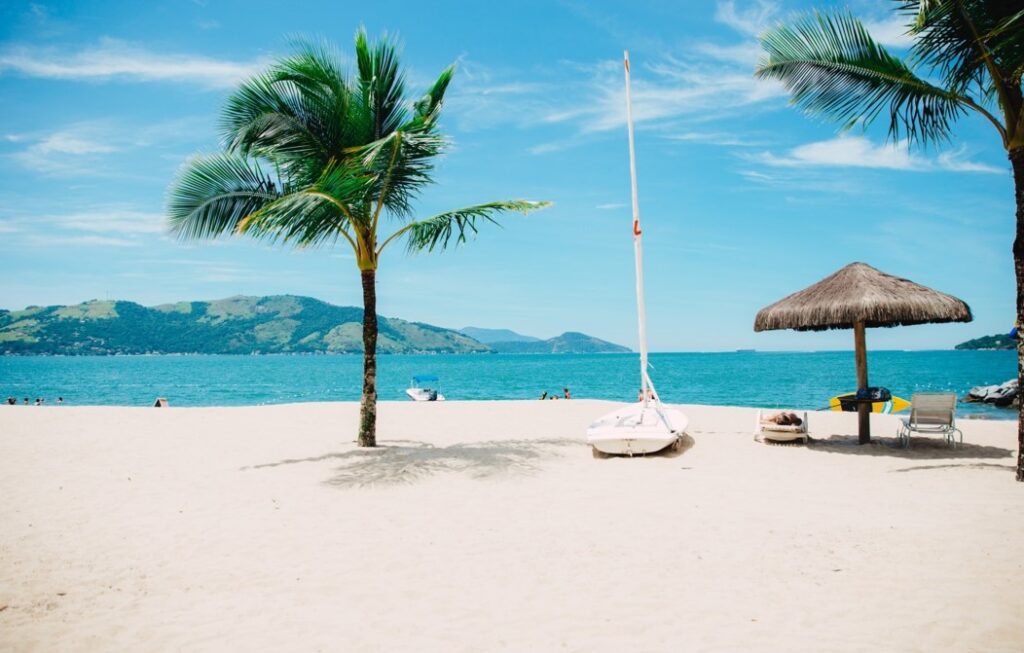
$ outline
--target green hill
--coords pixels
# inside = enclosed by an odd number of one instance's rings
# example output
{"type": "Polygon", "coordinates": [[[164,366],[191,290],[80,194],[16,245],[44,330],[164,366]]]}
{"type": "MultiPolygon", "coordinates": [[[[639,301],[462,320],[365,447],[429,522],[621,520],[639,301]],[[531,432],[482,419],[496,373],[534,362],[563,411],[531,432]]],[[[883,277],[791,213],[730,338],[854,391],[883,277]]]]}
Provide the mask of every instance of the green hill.
{"type": "Polygon", "coordinates": [[[577,332],[566,332],[559,336],[547,340],[535,341],[513,341],[489,343],[491,348],[500,353],[517,353],[526,354],[549,353],[629,353],[631,349],[577,332]]]}
{"type": "MultiPolygon", "coordinates": [[[[19,311],[0,310],[0,354],[53,354],[82,355],[172,353],[239,354],[262,353],[357,353],[362,351],[361,324],[363,312],[360,308],[335,306],[312,298],[295,296],[238,297],[207,302],[185,302],[149,307],[126,301],[93,301],[71,306],[30,307],[19,311]]],[[[491,351],[487,346],[459,332],[430,325],[393,318],[379,317],[378,352],[385,353],[465,353],[491,351]]]]}
{"type": "Polygon", "coordinates": [[[1017,342],[1007,334],[996,334],[994,335],[981,337],[961,343],[954,347],[958,350],[1000,349],[1015,349],[1017,346],[1017,342]]]}

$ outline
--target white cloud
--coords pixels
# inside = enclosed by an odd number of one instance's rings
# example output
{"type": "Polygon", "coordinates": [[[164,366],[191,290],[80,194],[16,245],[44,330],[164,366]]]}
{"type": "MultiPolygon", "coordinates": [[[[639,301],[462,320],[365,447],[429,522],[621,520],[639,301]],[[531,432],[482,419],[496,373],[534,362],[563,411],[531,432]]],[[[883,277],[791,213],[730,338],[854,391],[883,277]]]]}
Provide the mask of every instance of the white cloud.
{"type": "Polygon", "coordinates": [[[907,16],[893,13],[884,18],[862,20],[863,24],[874,39],[881,45],[895,48],[906,49],[913,45],[914,39],[907,34],[909,28],[908,24],[909,20],[907,16]]]}
{"type": "Polygon", "coordinates": [[[105,236],[89,235],[74,236],[42,235],[31,235],[28,241],[30,245],[42,247],[65,246],[108,247],[137,247],[143,245],[138,240],[105,236]]]}
{"type": "Polygon", "coordinates": [[[601,210],[614,210],[626,208],[626,204],[622,203],[606,203],[595,206],[596,209],[601,210]]]}
{"type": "Polygon", "coordinates": [[[0,52],[0,73],[10,71],[33,77],[68,80],[105,80],[118,79],[148,82],[166,81],[195,84],[212,88],[230,88],[257,70],[262,62],[258,61],[245,62],[220,60],[193,54],[156,53],[137,45],[112,39],[102,39],[99,44],[69,54],[31,46],[11,46],[0,52]]]}
{"type": "Polygon", "coordinates": [[[779,7],[776,3],[763,0],[759,0],[751,5],[746,9],[738,9],[734,0],[725,0],[717,3],[715,15],[715,20],[730,27],[739,32],[748,36],[757,37],[770,25],[773,18],[777,15],[779,7]]]}
{"type": "Polygon", "coordinates": [[[28,151],[37,154],[44,155],[52,153],[78,155],[102,153],[108,153],[117,150],[107,143],[91,140],[71,132],[56,132],[48,136],[31,146],[28,151]]]}
{"type": "MultiPolygon", "coordinates": [[[[694,63],[668,56],[660,61],[643,67],[640,73],[635,65],[632,83],[633,117],[636,124],[655,124],[682,117],[705,118],[710,110],[719,115],[738,108],[751,106],[786,94],[780,84],[754,79],[751,68],[733,65],[709,65],[706,60],[694,63]]],[[[606,131],[621,128],[625,122],[625,94],[619,66],[616,61],[592,68],[593,77],[589,92],[581,94],[586,100],[571,107],[550,111],[542,120],[551,123],[575,122],[583,133],[606,131]]]]}
{"type": "Polygon", "coordinates": [[[109,208],[72,213],[66,215],[46,216],[39,219],[62,228],[87,232],[129,234],[158,234],[164,232],[164,217],[162,213],[144,212],[121,208],[109,208]]]}
{"type": "MultiPolygon", "coordinates": [[[[634,122],[639,126],[665,128],[667,122],[680,118],[706,120],[709,115],[717,116],[786,96],[786,92],[780,83],[756,79],[752,73],[762,52],[756,38],[778,15],[778,5],[762,0],[744,8],[731,1],[717,2],[715,19],[736,31],[742,39],[734,43],[703,42],[688,44],[683,51],[665,52],[658,58],[643,62],[633,61],[632,88],[634,122]]],[[[577,67],[589,76],[589,81],[570,95],[581,99],[573,105],[553,108],[542,115],[542,121],[549,123],[575,123],[581,133],[601,132],[621,128],[625,121],[625,102],[621,61],[607,61],[594,65],[577,67]]]]}
{"type": "MultiPolygon", "coordinates": [[[[462,56],[458,61],[456,77],[445,99],[446,113],[454,117],[461,129],[468,130],[487,128],[502,124],[526,124],[546,107],[545,100],[552,90],[548,85],[535,81],[523,82],[510,79],[514,73],[507,71],[498,71],[462,56]]],[[[424,87],[434,81],[424,79],[418,83],[417,87],[424,87]]]]}
{"type": "Polygon", "coordinates": [[[677,141],[701,143],[706,143],[711,145],[748,147],[763,146],[765,143],[749,137],[719,132],[681,132],[665,134],[664,138],[677,141]]]}
{"type": "Polygon", "coordinates": [[[8,155],[25,167],[41,173],[58,175],[95,176],[110,172],[105,155],[138,148],[163,148],[179,145],[184,142],[196,142],[196,135],[210,132],[209,119],[184,118],[150,125],[127,125],[122,121],[91,121],[70,124],[51,132],[10,135],[5,137],[8,142],[23,144],[23,149],[8,155]]]}
{"type": "Polygon", "coordinates": [[[999,173],[1003,173],[1008,170],[984,164],[964,160],[960,158],[965,153],[963,148],[953,152],[946,152],[939,155],[935,164],[940,168],[946,170],[968,172],[999,173]]]}
{"type": "Polygon", "coordinates": [[[1000,169],[983,164],[962,160],[963,151],[943,153],[933,160],[910,152],[905,141],[883,144],[875,144],[865,137],[841,135],[833,139],[800,145],[781,156],[766,151],[746,158],[775,167],[847,167],[918,171],[942,170],[953,171],[995,173],[1004,172],[1000,169]]]}
{"type": "Polygon", "coordinates": [[[164,217],[161,213],[142,211],[130,207],[114,205],[89,207],[80,211],[38,213],[34,214],[21,213],[0,219],[0,233],[10,234],[7,238],[11,243],[35,247],[73,246],[78,247],[140,247],[151,243],[164,232],[164,217]]]}

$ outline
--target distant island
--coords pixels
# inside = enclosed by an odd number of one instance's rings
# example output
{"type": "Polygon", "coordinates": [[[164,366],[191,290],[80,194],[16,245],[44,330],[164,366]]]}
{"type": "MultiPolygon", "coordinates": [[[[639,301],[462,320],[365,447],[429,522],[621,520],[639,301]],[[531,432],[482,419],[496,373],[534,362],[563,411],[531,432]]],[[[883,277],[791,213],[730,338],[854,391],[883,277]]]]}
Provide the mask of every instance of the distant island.
{"type": "Polygon", "coordinates": [[[585,353],[630,353],[629,348],[602,340],[582,333],[570,332],[546,340],[521,334],[507,329],[486,329],[475,327],[464,327],[461,332],[485,344],[498,353],[534,354],[585,353]]]}
{"type": "Polygon", "coordinates": [[[504,342],[538,342],[542,339],[534,337],[520,334],[508,329],[493,329],[474,327],[465,327],[459,330],[462,333],[471,337],[484,344],[490,344],[504,342]]]}
{"type": "Polygon", "coordinates": [[[1016,349],[1017,345],[1017,341],[1006,334],[994,334],[996,335],[985,336],[970,340],[959,344],[955,346],[955,350],[1009,350],[1016,349]]]}
{"type": "MultiPolygon", "coordinates": [[[[131,301],[97,300],[66,306],[34,306],[15,311],[0,310],[0,354],[19,355],[214,354],[323,353],[349,354],[362,352],[362,308],[337,306],[309,297],[285,295],[261,297],[239,296],[213,301],[189,301],[146,307],[131,301]]],[[[379,316],[378,352],[384,353],[580,353],[630,351],[626,348],[581,334],[570,332],[549,340],[531,339],[486,343],[463,332],[423,323],[379,316]],[[529,352],[515,349],[523,343],[534,346],[529,352]]],[[[512,331],[492,330],[506,337],[512,331]]]]}

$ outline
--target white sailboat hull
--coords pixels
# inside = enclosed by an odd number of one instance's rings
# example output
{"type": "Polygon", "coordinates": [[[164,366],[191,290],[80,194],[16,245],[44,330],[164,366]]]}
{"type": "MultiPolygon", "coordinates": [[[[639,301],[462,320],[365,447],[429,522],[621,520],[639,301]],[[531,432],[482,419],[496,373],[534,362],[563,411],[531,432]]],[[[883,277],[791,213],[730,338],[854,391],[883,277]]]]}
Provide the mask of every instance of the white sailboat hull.
{"type": "Polygon", "coordinates": [[[617,410],[602,417],[591,424],[586,433],[587,442],[598,451],[608,454],[625,455],[641,455],[658,452],[674,444],[683,435],[688,424],[688,418],[680,411],[663,407],[658,408],[652,403],[645,407],[641,402],[617,410]]]}

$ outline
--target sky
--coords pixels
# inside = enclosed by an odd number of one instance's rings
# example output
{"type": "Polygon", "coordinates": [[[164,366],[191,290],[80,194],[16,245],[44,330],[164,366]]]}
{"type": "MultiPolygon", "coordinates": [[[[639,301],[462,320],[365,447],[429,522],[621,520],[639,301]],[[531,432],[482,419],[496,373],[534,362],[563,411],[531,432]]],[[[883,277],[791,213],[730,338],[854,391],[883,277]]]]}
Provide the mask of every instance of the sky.
{"type": "Polygon", "coordinates": [[[846,131],[793,109],[782,86],[753,78],[762,30],[814,8],[847,7],[895,54],[905,55],[909,44],[901,19],[883,2],[715,1],[554,2],[304,2],[299,9],[276,3],[181,0],[174,2],[3,2],[0,15],[0,308],[122,298],[148,305],[240,295],[298,294],[342,305],[361,305],[359,276],[351,253],[342,247],[297,250],[238,237],[208,242],[180,242],[166,234],[163,213],[167,187],[189,156],[219,151],[218,114],[237,83],[290,51],[294,38],[325,39],[349,55],[357,28],[400,38],[412,98],[453,61],[457,66],[441,122],[452,143],[416,206],[423,217],[460,206],[501,199],[551,200],[555,206],[525,217],[513,213],[458,250],[409,256],[398,247],[381,257],[378,313],[448,327],[508,328],[545,339],[571,329],[636,348],[637,338],[622,51],[631,50],[640,201],[644,238],[648,333],[652,351],[827,350],[852,348],[852,331],[753,333],[757,310],[857,260],[965,299],[976,317],[973,323],[869,330],[868,347],[884,349],[944,349],[971,337],[1009,331],[1014,314],[1012,177],[996,131],[979,117],[962,118],[953,142],[923,150],[888,140],[884,121],[846,131]]]}

